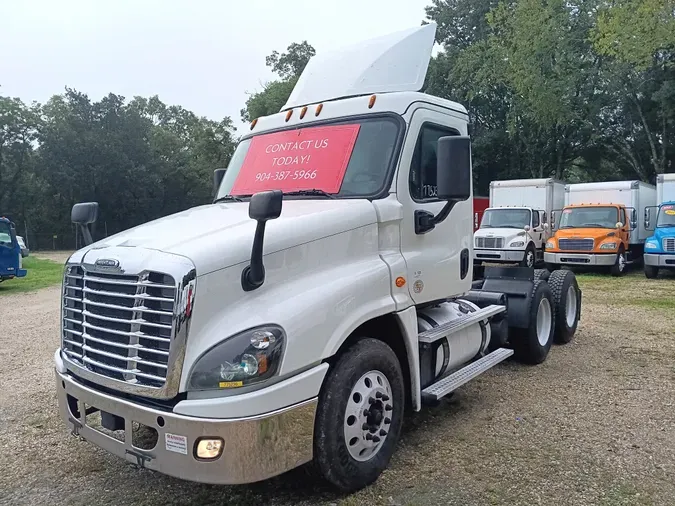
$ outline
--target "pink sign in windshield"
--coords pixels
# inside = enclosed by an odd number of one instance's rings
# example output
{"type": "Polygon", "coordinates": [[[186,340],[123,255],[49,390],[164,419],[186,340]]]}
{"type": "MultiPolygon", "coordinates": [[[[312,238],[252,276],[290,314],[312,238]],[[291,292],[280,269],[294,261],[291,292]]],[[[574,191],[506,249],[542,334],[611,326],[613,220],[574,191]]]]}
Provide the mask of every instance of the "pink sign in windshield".
{"type": "Polygon", "coordinates": [[[361,125],[350,124],[337,126],[313,127],[267,134],[253,137],[246,156],[230,193],[234,195],[246,195],[266,190],[277,189],[287,192],[312,189],[316,189],[331,193],[339,192],[361,125]]]}

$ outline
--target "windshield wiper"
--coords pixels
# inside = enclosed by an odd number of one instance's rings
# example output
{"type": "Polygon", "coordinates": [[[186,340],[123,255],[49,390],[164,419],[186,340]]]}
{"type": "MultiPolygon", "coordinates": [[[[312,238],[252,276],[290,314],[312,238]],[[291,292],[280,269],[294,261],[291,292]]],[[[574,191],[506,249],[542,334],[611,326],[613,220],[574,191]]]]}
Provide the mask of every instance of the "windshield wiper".
{"type": "Polygon", "coordinates": [[[225,195],[225,196],[218,198],[213,201],[214,205],[215,203],[226,202],[233,202],[231,201],[238,202],[243,202],[243,199],[240,198],[232,195],[225,195]]]}
{"type": "Polygon", "coordinates": [[[335,198],[335,196],[324,191],[319,189],[304,189],[306,190],[301,190],[289,192],[284,192],[284,195],[299,195],[318,196],[322,196],[333,199],[335,198]]]}
{"type": "Polygon", "coordinates": [[[615,227],[600,224],[592,223],[588,224],[582,224],[580,228],[586,227],[599,228],[613,228],[615,227]]]}

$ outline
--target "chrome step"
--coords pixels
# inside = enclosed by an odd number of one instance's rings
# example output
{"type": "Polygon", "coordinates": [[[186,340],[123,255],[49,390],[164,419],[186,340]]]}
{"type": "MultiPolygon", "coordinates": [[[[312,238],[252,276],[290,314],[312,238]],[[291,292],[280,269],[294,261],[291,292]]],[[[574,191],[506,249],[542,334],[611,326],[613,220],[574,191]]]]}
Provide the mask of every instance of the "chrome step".
{"type": "Polygon", "coordinates": [[[419,342],[429,344],[459,331],[485,319],[505,311],[506,307],[498,305],[491,305],[484,308],[480,308],[474,312],[468,313],[459,318],[429,330],[423,332],[419,334],[419,342]]]}
{"type": "Polygon", "coordinates": [[[493,352],[451,374],[422,390],[422,396],[424,400],[431,401],[436,401],[455,390],[466,383],[513,355],[514,351],[506,348],[499,348],[493,352]]]}

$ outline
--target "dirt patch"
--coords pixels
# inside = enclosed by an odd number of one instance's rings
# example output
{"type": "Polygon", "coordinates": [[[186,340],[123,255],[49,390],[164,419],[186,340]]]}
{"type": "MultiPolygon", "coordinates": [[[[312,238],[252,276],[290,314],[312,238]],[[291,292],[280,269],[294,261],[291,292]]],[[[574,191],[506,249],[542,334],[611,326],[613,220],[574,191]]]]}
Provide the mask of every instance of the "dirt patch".
{"type": "Polygon", "coordinates": [[[675,312],[654,302],[675,290],[675,279],[646,280],[640,273],[618,279],[590,275],[579,278],[584,292],[582,323],[573,343],[554,347],[546,363],[532,368],[508,361],[460,389],[453,399],[408,417],[398,450],[388,469],[374,486],[346,498],[334,494],[321,484],[307,479],[301,469],[259,484],[237,487],[218,487],[190,483],[140,469],[72,437],[57,416],[51,358],[58,345],[59,289],[53,288],[30,294],[8,296],[0,307],[0,358],[5,366],[0,371],[0,504],[37,504],[234,505],[253,504],[432,505],[443,504],[482,505],[582,504],[615,505],[671,504],[675,493],[675,362],[675,312]]]}
{"type": "Polygon", "coordinates": [[[65,263],[70,256],[72,255],[73,251],[36,251],[38,252],[30,253],[37,257],[54,261],[60,263],[65,263]]]}

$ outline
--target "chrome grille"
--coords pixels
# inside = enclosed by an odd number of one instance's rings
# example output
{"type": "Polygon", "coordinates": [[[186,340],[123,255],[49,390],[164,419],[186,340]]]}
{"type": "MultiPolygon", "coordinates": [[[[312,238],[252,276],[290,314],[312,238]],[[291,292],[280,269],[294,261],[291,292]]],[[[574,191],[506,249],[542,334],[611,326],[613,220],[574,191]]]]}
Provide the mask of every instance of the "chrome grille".
{"type": "Polygon", "coordinates": [[[480,248],[493,248],[500,249],[504,247],[504,237],[475,237],[475,247],[480,248]]]}
{"type": "Polygon", "coordinates": [[[174,333],[173,318],[177,290],[174,279],[170,275],[154,272],[145,272],[140,275],[129,275],[94,272],[89,272],[80,266],[69,266],[66,271],[63,286],[63,351],[71,361],[98,374],[129,383],[158,388],[164,386],[169,365],[170,347],[174,333]]]}
{"type": "Polygon", "coordinates": [[[664,252],[675,253],[675,238],[664,238],[662,241],[662,247],[664,251],[664,252]]]}
{"type": "Polygon", "coordinates": [[[562,238],[558,240],[560,250],[575,251],[589,251],[593,250],[594,244],[593,239],[564,239],[562,238]]]}

